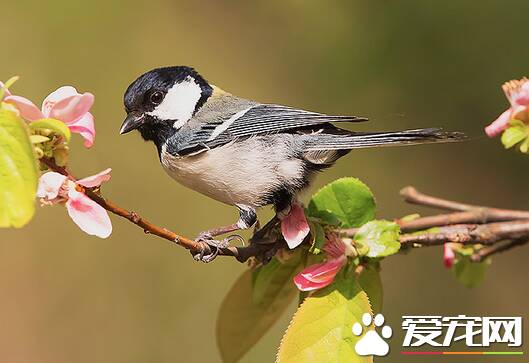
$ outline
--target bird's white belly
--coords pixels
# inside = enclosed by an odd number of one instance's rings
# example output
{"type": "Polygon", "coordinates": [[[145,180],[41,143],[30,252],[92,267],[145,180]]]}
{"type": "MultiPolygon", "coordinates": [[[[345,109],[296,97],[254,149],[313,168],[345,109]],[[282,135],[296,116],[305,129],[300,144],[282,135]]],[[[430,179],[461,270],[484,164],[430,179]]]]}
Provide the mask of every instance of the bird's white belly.
{"type": "Polygon", "coordinates": [[[232,143],[192,156],[176,157],[162,150],[161,160],[164,168],[169,175],[183,185],[221,202],[232,205],[241,204],[257,207],[262,206],[265,198],[272,192],[277,189],[286,181],[301,178],[303,171],[302,161],[298,159],[288,159],[284,157],[284,148],[280,145],[270,145],[258,140],[249,139],[243,142],[232,143]]]}

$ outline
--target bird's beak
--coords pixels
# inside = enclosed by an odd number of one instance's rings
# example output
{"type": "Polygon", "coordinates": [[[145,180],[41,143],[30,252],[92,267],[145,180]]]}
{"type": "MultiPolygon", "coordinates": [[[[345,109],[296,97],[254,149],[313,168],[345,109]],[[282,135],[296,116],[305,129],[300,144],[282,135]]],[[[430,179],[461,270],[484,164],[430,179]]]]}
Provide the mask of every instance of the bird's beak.
{"type": "Polygon", "coordinates": [[[133,113],[129,113],[123,123],[120,129],[120,134],[124,134],[136,129],[142,124],[144,117],[144,115],[138,115],[133,113]]]}

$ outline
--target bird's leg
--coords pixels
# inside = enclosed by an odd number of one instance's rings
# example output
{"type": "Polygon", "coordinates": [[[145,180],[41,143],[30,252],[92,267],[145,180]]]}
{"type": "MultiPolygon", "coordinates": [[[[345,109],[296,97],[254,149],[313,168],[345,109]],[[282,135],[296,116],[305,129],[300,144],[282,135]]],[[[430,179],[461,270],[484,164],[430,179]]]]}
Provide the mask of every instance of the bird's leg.
{"type": "Polygon", "coordinates": [[[244,205],[237,204],[236,205],[239,210],[240,217],[237,223],[222,227],[211,229],[200,233],[196,239],[197,242],[204,244],[204,248],[198,253],[193,255],[195,260],[205,262],[211,262],[218,254],[220,249],[229,247],[232,240],[237,239],[244,241],[242,237],[238,235],[231,235],[221,240],[214,239],[214,237],[235,231],[247,229],[256,223],[257,219],[257,215],[254,208],[244,205]],[[207,250],[211,250],[211,253],[205,254],[207,250]]]}
{"type": "Polygon", "coordinates": [[[241,229],[237,223],[235,223],[230,225],[221,227],[214,228],[206,231],[200,232],[198,237],[197,238],[197,239],[206,238],[210,238],[225,234],[231,232],[236,231],[241,229]]]}

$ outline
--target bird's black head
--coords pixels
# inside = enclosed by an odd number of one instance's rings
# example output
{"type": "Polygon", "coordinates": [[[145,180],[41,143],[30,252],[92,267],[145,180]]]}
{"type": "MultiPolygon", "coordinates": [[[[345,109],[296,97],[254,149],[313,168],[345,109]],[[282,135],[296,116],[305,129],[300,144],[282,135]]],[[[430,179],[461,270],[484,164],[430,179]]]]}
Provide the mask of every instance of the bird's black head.
{"type": "Polygon", "coordinates": [[[138,129],[145,140],[151,140],[159,145],[187,122],[200,108],[211,95],[213,90],[206,80],[196,72],[193,68],[185,66],[176,66],[154,69],[142,75],[133,82],[127,89],[124,96],[124,101],[127,117],[121,127],[120,133],[123,134],[138,129]]]}

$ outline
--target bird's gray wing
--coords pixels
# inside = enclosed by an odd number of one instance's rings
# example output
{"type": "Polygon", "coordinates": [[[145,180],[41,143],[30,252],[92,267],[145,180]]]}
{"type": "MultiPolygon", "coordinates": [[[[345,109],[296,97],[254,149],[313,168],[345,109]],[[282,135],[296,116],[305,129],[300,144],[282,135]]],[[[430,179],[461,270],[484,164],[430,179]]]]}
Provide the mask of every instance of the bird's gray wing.
{"type": "Polygon", "coordinates": [[[270,104],[258,104],[235,114],[215,127],[207,139],[205,144],[211,147],[218,146],[239,138],[243,138],[257,135],[286,132],[301,128],[319,125],[334,122],[355,122],[366,121],[366,118],[351,116],[335,116],[302,110],[286,106],[270,104]]]}
{"type": "Polygon", "coordinates": [[[186,135],[185,140],[180,140],[178,154],[183,156],[197,153],[226,144],[237,139],[260,135],[293,131],[297,129],[326,124],[333,122],[355,122],[366,121],[366,118],[351,116],[335,116],[302,110],[286,106],[270,104],[252,104],[234,113],[229,113],[206,122],[201,122],[199,127],[195,128],[192,134],[186,135]]]}

